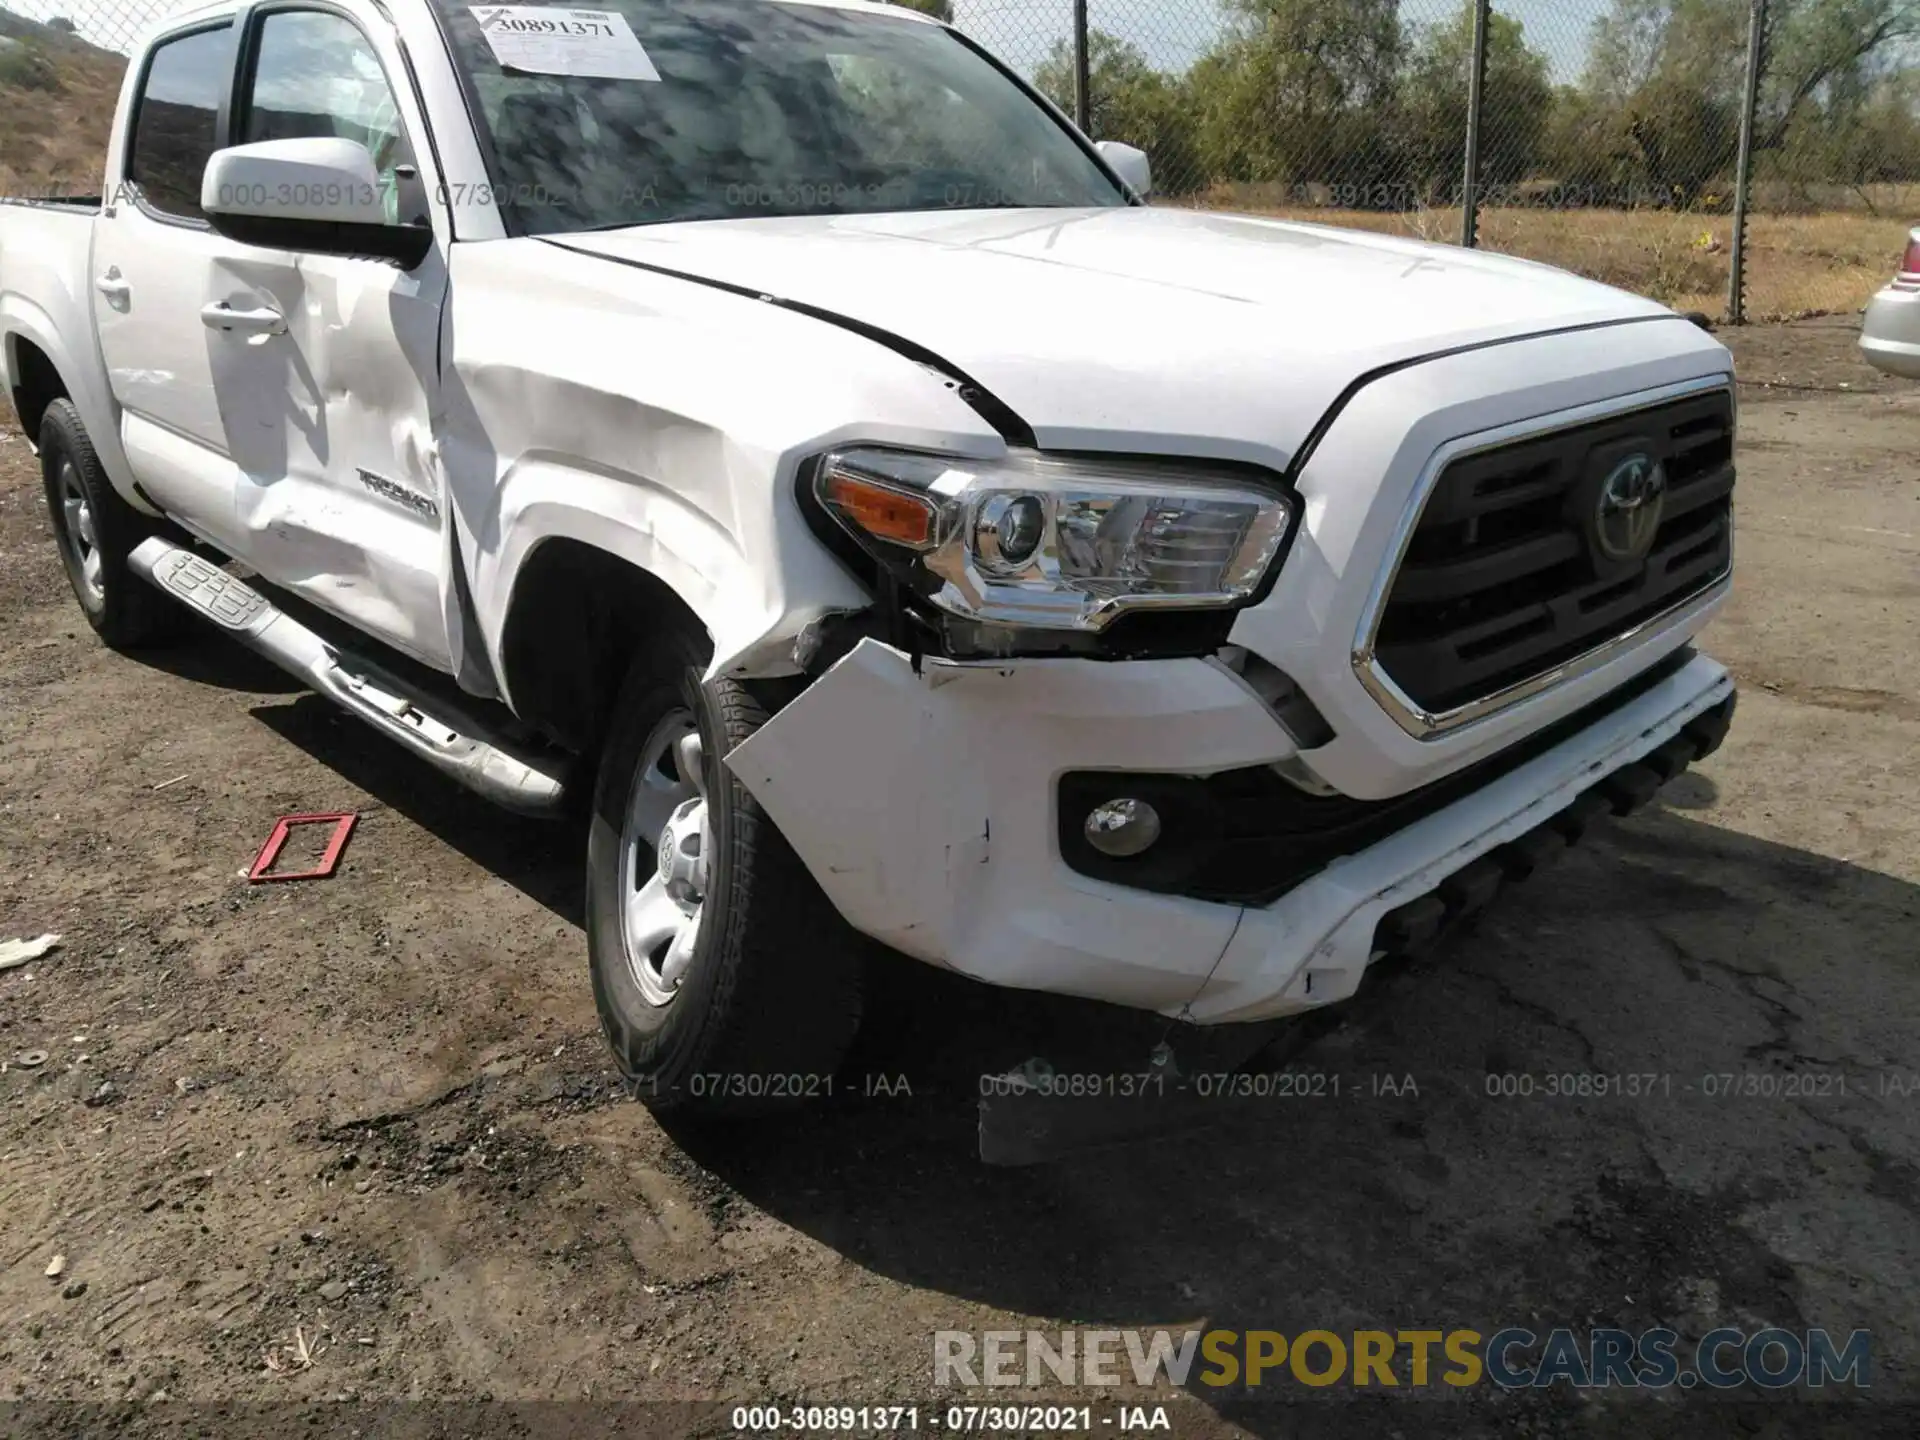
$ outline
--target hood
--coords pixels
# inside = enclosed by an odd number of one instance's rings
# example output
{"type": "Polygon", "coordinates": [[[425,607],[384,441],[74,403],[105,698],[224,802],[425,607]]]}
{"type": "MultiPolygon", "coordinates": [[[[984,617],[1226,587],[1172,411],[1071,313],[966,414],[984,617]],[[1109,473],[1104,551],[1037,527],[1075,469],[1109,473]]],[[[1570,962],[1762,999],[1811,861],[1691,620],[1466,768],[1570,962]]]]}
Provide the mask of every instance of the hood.
{"type": "Polygon", "coordinates": [[[1286,461],[1346,387],[1372,369],[1445,351],[1557,329],[1671,314],[1650,301],[1531,262],[1365,232],[1183,209],[1132,206],[1124,209],[974,211],[690,222],[546,238],[573,249],[677,272],[817,308],[910,341],[976,382],[1027,423],[1042,448],[1133,449],[1286,461]]]}

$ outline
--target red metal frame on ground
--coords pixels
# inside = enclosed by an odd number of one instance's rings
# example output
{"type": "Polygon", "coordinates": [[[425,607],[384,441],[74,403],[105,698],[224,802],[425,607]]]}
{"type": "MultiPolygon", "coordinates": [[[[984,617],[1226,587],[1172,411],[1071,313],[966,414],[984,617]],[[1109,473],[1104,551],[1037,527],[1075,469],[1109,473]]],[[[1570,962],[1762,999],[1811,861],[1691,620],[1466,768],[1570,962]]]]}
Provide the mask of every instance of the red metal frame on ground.
{"type": "Polygon", "coordinates": [[[248,874],[248,883],[265,883],[325,878],[332,875],[357,820],[357,812],[291,815],[280,818],[269,838],[258,854],[248,874]],[[296,872],[266,873],[277,859],[294,826],[332,822],[334,828],[318,866],[312,870],[296,872]]]}

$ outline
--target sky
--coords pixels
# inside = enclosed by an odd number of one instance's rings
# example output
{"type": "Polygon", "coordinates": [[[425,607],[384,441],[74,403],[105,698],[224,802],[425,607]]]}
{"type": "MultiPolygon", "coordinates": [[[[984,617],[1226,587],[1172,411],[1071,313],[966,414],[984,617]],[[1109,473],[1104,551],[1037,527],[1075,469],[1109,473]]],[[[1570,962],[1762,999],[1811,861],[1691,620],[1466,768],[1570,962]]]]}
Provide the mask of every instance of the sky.
{"type": "MultiPolygon", "coordinates": [[[[1089,0],[1092,24],[1138,46],[1158,68],[1181,71],[1212,46],[1222,24],[1217,0],[1089,0]]],[[[1009,62],[1028,73],[1044,59],[1054,43],[1071,33],[1072,0],[954,0],[956,22],[1009,62]]],[[[1496,11],[1516,17],[1523,23],[1529,43],[1548,56],[1555,81],[1573,81],[1581,70],[1593,21],[1607,8],[1608,0],[1493,0],[1496,11]]],[[[15,13],[42,20],[58,15],[68,16],[89,40],[123,51],[149,20],[184,7],[178,0],[0,0],[15,13]]],[[[1410,26],[1445,19],[1457,13],[1460,0],[1401,0],[1401,16],[1410,26]]]]}

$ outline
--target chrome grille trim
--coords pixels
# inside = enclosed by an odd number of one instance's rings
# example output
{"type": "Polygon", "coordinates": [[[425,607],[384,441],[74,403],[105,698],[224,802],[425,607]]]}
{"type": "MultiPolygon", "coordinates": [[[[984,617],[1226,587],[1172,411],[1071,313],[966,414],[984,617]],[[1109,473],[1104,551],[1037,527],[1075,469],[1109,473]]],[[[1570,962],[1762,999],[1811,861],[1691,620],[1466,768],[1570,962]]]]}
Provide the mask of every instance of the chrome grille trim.
{"type": "Polygon", "coordinates": [[[1717,374],[1546,414],[1445,443],[1428,458],[1390,541],[1387,563],[1378,572],[1357,626],[1351,658],[1357,680],[1406,733],[1424,741],[1436,740],[1597,670],[1632,648],[1652,641],[1715,605],[1731,588],[1731,566],[1699,590],[1668,608],[1581,654],[1495,692],[1439,712],[1428,711],[1398,687],[1377,659],[1376,646],[1381,620],[1407,554],[1434,491],[1450,465],[1463,458],[1586,425],[1617,419],[1681,399],[1717,392],[1726,392],[1733,403],[1731,376],[1717,374]]]}

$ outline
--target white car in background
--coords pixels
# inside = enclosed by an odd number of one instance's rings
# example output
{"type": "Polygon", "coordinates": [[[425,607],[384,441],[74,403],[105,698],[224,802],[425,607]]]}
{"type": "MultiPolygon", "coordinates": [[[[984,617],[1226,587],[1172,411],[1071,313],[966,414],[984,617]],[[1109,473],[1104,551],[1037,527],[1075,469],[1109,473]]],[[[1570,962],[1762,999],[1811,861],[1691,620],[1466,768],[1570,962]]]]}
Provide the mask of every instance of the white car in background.
{"type": "Polygon", "coordinates": [[[1881,372],[1909,379],[1920,379],[1920,227],[1909,232],[1908,242],[1894,279],[1871,299],[1865,313],[1859,345],[1866,360],[1881,372]]]}

